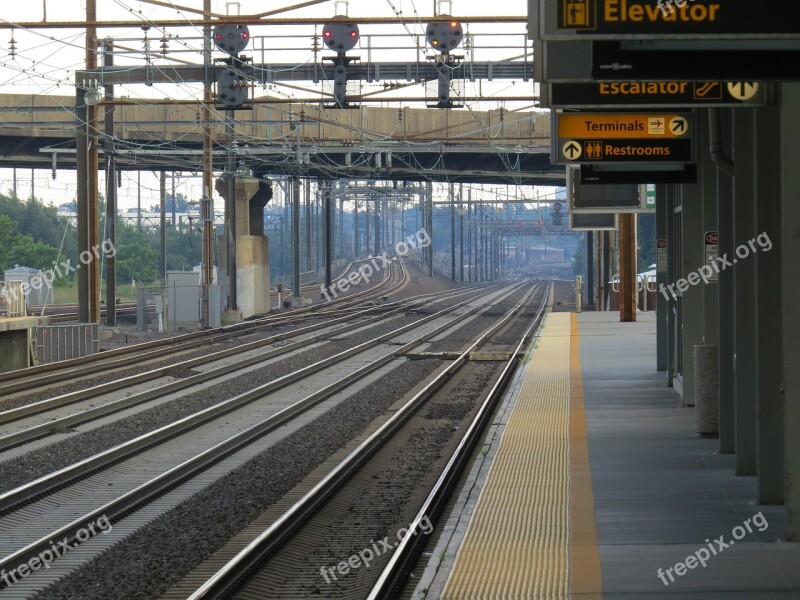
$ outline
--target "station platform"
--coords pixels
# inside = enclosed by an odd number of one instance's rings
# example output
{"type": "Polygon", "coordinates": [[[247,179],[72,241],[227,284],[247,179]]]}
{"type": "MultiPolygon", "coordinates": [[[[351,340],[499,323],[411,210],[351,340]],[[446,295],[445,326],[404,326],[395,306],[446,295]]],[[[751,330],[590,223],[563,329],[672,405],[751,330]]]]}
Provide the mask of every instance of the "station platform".
{"type": "Polygon", "coordinates": [[[755,598],[800,600],[800,543],[784,543],[785,513],[783,506],[755,505],[756,478],[734,476],[734,456],[717,454],[718,440],[696,435],[693,408],[681,408],[679,396],[665,384],[664,375],[656,371],[655,315],[641,312],[636,323],[620,323],[617,313],[550,313],[534,352],[519,372],[447,521],[438,523],[439,536],[413,594],[413,598],[579,598],[634,599],[669,593],[682,599],[755,598]]]}

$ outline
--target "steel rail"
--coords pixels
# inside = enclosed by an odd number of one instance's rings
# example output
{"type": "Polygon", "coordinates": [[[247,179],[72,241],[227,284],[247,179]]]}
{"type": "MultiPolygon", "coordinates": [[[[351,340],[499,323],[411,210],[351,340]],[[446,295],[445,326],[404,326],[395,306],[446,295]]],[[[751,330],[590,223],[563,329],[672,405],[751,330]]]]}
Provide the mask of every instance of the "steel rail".
{"type": "Polygon", "coordinates": [[[435,523],[456,486],[493,414],[498,403],[515,373],[535,330],[539,327],[548,304],[547,291],[545,301],[531,324],[524,333],[514,352],[473,419],[463,438],[455,450],[433,488],[410,525],[407,534],[397,547],[368,596],[366,600],[375,600],[396,597],[401,591],[411,567],[422,551],[422,536],[418,535],[422,520],[426,517],[435,523]]]}
{"type": "Polygon", "coordinates": [[[87,357],[66,360],[8,372],[0,374],[0,396],[38,387],[73,377],[85,375],[107,369],[111,366],[128,366],[131,359],[130,355],[140,353],[136,358],[145,360],[225,339],[234,335],[245,334],[295,319],[299,316],[310,316],[323,315],[331,307],[338,308],[357,304],[367,297],[389,294],[405,282],[408,276],[406,268],[402,261],[398,261],[403,275],[400,281],[387,290],[383,290],[390,282],[392,269],[388,269],[385,278],[376,286],[360,292],[332,300],[326,303],[290,310],[280,314],[212,329],[194,332],[119,348],[87,357]],[[40,381],[43,374],[48,374],[46,381],[40,381]],[[53,371],[63,371],[54,375],[53,371]]]}
{"type": "Polygon", "coordinates": [[[342,485],[387,441],[393,436],[395,432],[459,370],[469,361],[469,355],[517,315],[527,300],[541,285],[537,283],[524,298],[501,319],[485,332],[430,382],[342,461],[266,530],[218,571],[190,596],[188,600],[205,600],[225,597],[240,584],[244,575],[258,568],[259,563],[304,521],[319,508],[332,492],[342,485]]]}
{"type": "MultiPolygon", "coordinates": [[[[133,407],[146,402],[288,353],[337,335],[353,326],[345,325],[334,330],[292,343],[243,360],[184,378],[76,413],[52,420],[0,437],[0,451],[53,434],[58,430],[76,426],[100,417],[133,407]]],[[[158,377],[175,368],[190,368],[249,351],[278,341],[307,333],[342,322],[348,322],[355,318],[374,313],[373,308],[345,315],[322,324],[316,324],[232,348],[165,367],[159,367],[151,371],[74,392],[0,413],[0,424],[12,422],[25,417],[89,399],[120,388],[158,377]]],[[[454,298],[475,290],[461,290],[456,293],[427,297],[420,299],[409,298],[402,305],[387,312],[383,312],[356,324],[359,328],[442,298],[454,298]]]]}
{"type": "MultiPolygon", "coordinates": [[[[410,350],[451,327],[467,315],[460,315],[401,346],[254,425],[113,500],[92,510],[81,517],[0,560],[0,570],[11,572],[48,547],[53,539],[75,539],[79,531],[104,515],[110,520],[121,518],[139,506],[175,487],[195,474],[204,470],[248,444],[290,421],[327,398],[356,382],[410,350]]],[[[178,428],[197,421],[206,422],[219,415],[209,416],[210,408],[194,415],[139,437],[9,492],[0,495],[0,513],[4,514],[54,488],[59,488],[81,477],[95,472],[108,465],[182,433],[178,428]]],[[[379,343],[403,334],[424,323],[442,316],[476,300],[472,298],[381,336],[379,343]]],[[[271,382],[222,403],[230,407],[226,412],[273,391],[271,382]]],[[[467,314],[472,314],[492,305],[500,299],[495,299],[472,308],[467,314]]],[[[340,354],[317,363],[330,366],[340,354]]],[[[504,297],[520,287],[520,283],[511,285],[504,297]]],[[[311,366],[297,372],[308,374],[311,366]]],[[[0,590],[6,585],[0,579],[0,590]]],[[[292,375],[291,379],[303,378],[292,375]]]]}

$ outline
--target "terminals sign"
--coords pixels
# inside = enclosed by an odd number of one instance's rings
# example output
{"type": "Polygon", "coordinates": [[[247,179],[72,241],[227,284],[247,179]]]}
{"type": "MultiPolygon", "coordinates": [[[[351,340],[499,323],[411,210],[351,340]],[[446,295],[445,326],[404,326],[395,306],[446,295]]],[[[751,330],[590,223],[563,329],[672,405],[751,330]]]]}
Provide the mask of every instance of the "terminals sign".
{"type": "Polygon", "coordinates": [[[680,162],[687,163],[692,161],[692,139],[689,113],[673,114],[569,113],[557,113],[557,125],[558,147],[562,148],[559,159],[567,164],[577,162],[680,162]]]}

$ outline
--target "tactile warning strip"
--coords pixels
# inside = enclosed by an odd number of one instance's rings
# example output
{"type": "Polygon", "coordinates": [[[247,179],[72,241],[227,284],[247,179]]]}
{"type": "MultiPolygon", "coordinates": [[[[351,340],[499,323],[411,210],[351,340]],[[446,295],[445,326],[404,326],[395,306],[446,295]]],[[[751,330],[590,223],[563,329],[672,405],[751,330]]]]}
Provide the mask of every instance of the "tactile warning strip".
{"type": "Polygon", "coordinates": [[[570,365],[571,315],[567,313],[550,313],[501,441],[442,597],[446,599],[541,598],[566,598],[569,590],[569,549],[570,439],[570,365]]]}

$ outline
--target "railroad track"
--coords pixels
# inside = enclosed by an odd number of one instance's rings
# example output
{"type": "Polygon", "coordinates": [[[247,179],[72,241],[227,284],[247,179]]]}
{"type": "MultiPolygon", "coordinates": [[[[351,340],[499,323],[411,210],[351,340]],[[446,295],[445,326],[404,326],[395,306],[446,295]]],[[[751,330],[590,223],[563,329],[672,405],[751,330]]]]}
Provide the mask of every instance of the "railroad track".
{"type": "Polygon", "coordinates": [[[171,355],[279,325],[331,314],[335,311],[354,308],[367,300],[390,295],[403,287],[408,279],[408,274],[402,259],[392,263],[392,268],[386,269],[383,280],[375,286],[350,295],[335,299],[323,304],[289,310],[282,313],[223,327],[190,333],[110,350],[88,357],[57,362],[0,374],[0,396],[36,388],[98,372],[142,362],[167,355],[171,355]],[[401,270],[399,276],[394,275],[397,269],[401,270]]]}
{"type": "Polygon", "coordinates": [[[143,404],[276,358],[282,357],[337,336],[356,327],[360,328],[391,319],[397,315],[420,307],[433,301],[466,295],[470,292],[459,291],[446,294],[425,294],[394,303],[375,315],[374,309],[366,309],[243,344],[176,363],[157,367],[141,373],[95,385],[85,389],[67,393],[0,412],[0,426],[46,412],[46,419],[11,433],[0,434],[0,452],[73,428],[104,416],[121,412],[143,404]],[[58,416],[57,409],[99,398],[114,391],[126,389],[159,379],[177,370],[185,372],[201,366],[208,368],[179,379],[102,403],[95,402],[76,412],[58,416]],[[277,342],[289,340],[297,339],[283,346],[270,348],[277,342]],[[238,360],[227,360],[214,368],[209,365],[239,356],[238,360]],[[267,350],[254,355],[255,350],[267,350]]]}
{"type": "MultiPolygon", "coordinates": [[[[362,549],[362,557],[368,554],[377,562],[380,548],[375,542],[383,532],[397,531],[402,524],[382,528],[379,524],[367,522],[373,506],[366,506],[366,514],[354,512],[354,507],[373,489],[381,484],[379,477],[387,468],[386,464],[370,467],[370,463],[438,392],[469,363],[470,355],[478,350],[500,330],[507,327],[524,306],[524,299],[466,349],[429,383],[393,413],[390,418],[337,464],[305,494],[227,562],[223,553],[203,567],[207,570],[216,566],[218,570],[190,596],[191,600],[234,597],[248,599],[304,597],[326,597],[326,585],[334,584],[331,597],[384,598],[396,596],[404,584],[414,560],[419,554],[423,526],[434,523],[475,447],[525,348],[544,313],[545,303],[541,305],[474,415],[430,493],[412,519],[406,522],[407,534],[399,541],[390,533],[384,559],[392,557],[373,585],[365,586],[363,579],[376,580],[366,575],[351,588],[344,587],[337,577],[349,572],[352,562],[340,573],[323,556],[337,555],[328,551],[320,531],[333,530],[334,537],[345,540],[340,546],[340,560],[347,562],[349,556],[356,556],[354,549],[362,549]],[[304,559],[316,552],[320,571],[305,572],[304,559]],[[347,490],[348,482],[365,472],[352,490],[347,490]],[[359,527],[346,529],[354,520],[359,527]],[[324,511],[331,513],[324,518],[318,514],[324,511]],[[307,577],[295,574],[302,571],[307,577]]],[[[406,433],[406,442],[415,437],[406,433]]]]}
{"type": "MultiPolygon", "coordinates": [[[[14,548],[0,563],[0,567],[10,571],[40,553],[52,539],[73,538],[88,524],[103,515],[115,522],[130,513],[145,510],[155,499],[192,479],[191,492],[198,490],[194,479],[218,463],[249,452],[252,456],[254,442],[268,435],[274,435],[299,419],[309,419],[332,402],[343,390],[360,382],[438,334],[462,325],[469,317],[487,309],[500,297],[511,293],[517,286],[497,291],[482,291],[481,298],[464,300],[380,336],[378,340],[360,345],[213,406],[207,410],[143,435],[62,470],[0,495],[0,511],[5,515],[0,521],[3,554],[14,548]],[[258,402],[273,397],[276,390],[285,390],[293,383],[298,389],[282,398],[283,402],[258,402]],[[227,427],[220,425],[220,416],[230,423],[245,417],[249,426],[227,427]],[[109,477],[123,477],[127,491],[121,494],[119,482],[109,489],[109,477]],[[301,381],[310,381],[316,377],[312,394],[295,383],[301,381]],[[371,350],[378,344],[391,350],[375,353],[371,350]],[[87,502],[96,507],[88,513],[81,511],[87,502]],[[265,418],[250,426],[252,420],[263,414],[265,418]],[[64,511],[51,511],[53,506],[65,507],[64,511]],[[349,359],[349,364],[343,372],[341,364],[349,359]],[[327,369],[327,378],[321,378],[320,373],[327,369]]],[[[67,572],[74,563],[63,567],[67,572]]],[[[52,576],[58,572],[54,564],[52,576]]]]}

